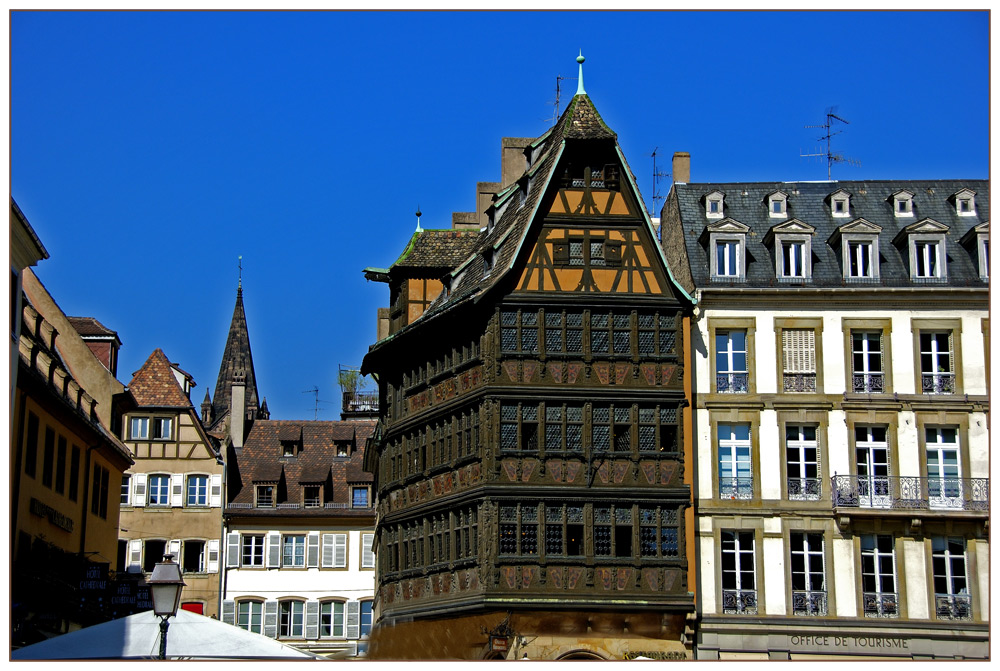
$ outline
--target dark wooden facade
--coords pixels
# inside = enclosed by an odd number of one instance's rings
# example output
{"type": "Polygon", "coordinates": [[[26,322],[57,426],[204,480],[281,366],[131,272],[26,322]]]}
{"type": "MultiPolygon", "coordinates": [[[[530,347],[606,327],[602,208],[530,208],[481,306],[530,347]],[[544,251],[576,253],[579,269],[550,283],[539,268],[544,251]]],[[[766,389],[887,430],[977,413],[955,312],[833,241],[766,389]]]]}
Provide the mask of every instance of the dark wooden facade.
{"type": "MultiPolygon", "coordinates": [[[[689,553],[684,517],[691,501],[683,470],[690,438],[685,435],[684,327],[691,301],[671,278],[617,142],[585,95],[577,95],[555,128],[525,149],[526,173],[494,198],[489,226],[442,278],[443,294],[407,326],[392,322],[389,336],[372,347],[363,367],[380,379],[382,418],[367,464],[374,474],[377,497],[377,622],[372,657],[565,658],[580,655],[619,659],[640,651],[669,658],[687,657],[683,628],[694,603],[688,584],[689,553]],[[404,634],[409,622],[444,625],[447,636],[435,644],[404,634]],[[501,634],[507,644],[491,646],[483,630],[501,634]],[[380,639],[377,630],[395,624],[395,632],[380,639]],[[457,626],[462,617],[478,625],[457,626]]],[[[385,276],[394,295],[412,274],[390,271],[385,276]]]]}

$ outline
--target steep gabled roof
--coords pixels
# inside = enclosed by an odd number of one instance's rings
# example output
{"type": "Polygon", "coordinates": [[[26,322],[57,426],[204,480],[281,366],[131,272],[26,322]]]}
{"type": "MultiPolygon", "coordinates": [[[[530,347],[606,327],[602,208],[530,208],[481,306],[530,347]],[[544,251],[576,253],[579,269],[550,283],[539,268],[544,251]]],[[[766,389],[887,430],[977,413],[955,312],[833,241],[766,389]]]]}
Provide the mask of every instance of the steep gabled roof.
{"type": "Polygon", "coordinates": [[[239,370],[245,375],[246,395],[246,408],[255,412],[259,409],[258,393],[242,296],[242,287],[239,286],[234,311],[221,363],[212,403],[213,409],[213,417],[212,428],[216,427],[228,415],[231,403],[232,387],[239,370]]]}
{"type": "Polygon", "coordinates": [[[140,369],[134,373],[129,387],[139,406],[152,407],[189,408],[193,407],[190,400],[181,387],[174,373],[174,367],[161,349],[157,348],[152,353],[140,369]]]}
{"type": "Polygon", "coordinates": [[[460,229],[425,229],[415,232],[403,253],[390,268],[389,273],[401,268],[451,269],[467,257],[470,251],[474,249],[480,232],[476,230],[460,229]]]}
{"type": "Polygon", "coordinates": [[[119,346],[121,345],[117,332],[106,327],[94,317],[82,317],[66,316],[69,322],[81,337],[101,337],[112,338],[118,342],[119,346]]]}

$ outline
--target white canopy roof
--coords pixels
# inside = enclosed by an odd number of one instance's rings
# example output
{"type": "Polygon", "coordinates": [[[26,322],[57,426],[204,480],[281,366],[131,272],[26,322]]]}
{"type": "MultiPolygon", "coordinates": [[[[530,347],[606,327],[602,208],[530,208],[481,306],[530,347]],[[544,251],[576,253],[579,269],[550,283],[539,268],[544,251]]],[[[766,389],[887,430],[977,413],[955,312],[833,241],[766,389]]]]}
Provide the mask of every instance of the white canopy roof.
{"type": "MultiPolygon", "coordinates": [[[[159,656],[160,619],[150,610],[69,633],[13,651],[10,656],[12,660],[101,659],[153,659],[159,656]]],[[[269,638],[189,611],[182,610],[170,618],[167,639],[167,659],[323,659],[316,655],[302,651],[269,638]]]]}

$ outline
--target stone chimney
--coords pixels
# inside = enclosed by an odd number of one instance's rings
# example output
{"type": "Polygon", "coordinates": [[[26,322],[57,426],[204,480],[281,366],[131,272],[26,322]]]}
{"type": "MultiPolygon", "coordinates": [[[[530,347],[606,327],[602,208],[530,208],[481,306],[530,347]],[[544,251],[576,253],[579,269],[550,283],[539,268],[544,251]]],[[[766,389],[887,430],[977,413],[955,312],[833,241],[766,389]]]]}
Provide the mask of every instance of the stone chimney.
{"type": "Polygon", "coordinates": [[[488,222],[488,218],[486,211],[492,203],[492,199],[501,189],[501,184],[497,182],[478,182],[476,192],[476,211],[480,228],[486,227],[488,222]]]}
{"type": "Polygon", "coordinates": [[[507,187],[519,178],[527,168],[527,163],[524,153],[524,148],[528,146],[533,142],[534,138],[520,138],[504,137],[502,141],[502,184],[501,189],[507,187]]]}
{"type": "Polygon", "coordinates": [[[691,174],[690,167],[690,154],[687,152],[675,152],[672,161],[672,174],[674,183],[689,183],[691,174]]]}
{"type": "Polygon", "coordinates": [[[475,212],[456,212],[452,214],[452,229],[459,230],[479,230],[479,218],[475,212]]]}
{"type": "Polygon", "coordinates": [[[238,369],[234,374],[232,388],[230,412],[230,436],[233,447],[238,452],[243,447],[245,435],[246,417],[246,375],[244,370],[238,369]]]}

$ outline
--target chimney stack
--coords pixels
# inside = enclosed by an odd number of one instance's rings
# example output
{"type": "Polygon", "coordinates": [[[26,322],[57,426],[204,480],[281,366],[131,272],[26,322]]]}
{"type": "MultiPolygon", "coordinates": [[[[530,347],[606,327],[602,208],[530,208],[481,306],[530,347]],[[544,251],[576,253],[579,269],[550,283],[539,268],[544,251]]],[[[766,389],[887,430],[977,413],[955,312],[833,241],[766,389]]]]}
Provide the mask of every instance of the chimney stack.
{"type": "Polygon", "coordinates": [[[690,154],[687,152],[675,152],[672,161],[672,169],[673,181],[676,183],[690,183],[690,154]]]}
{"type": "Polygon", "coordinates": [[[522,138],[504,137],[502,141],[502,182],[501,190],[516,181],[527,170],[527,162],[523,150],[532,143],[535,138],[522,138]]]}
{"type": "Polygon", "coordinates": [[[501,189],[501,184],[496,182],[477,182],[476,193],[476,210],[480,228],[486,227],[488,223],[488,218],[486,211],[492,204],[492,199],[501,189]]]}
{"type": "Polygon", "coordinates": [[[230,414],[230,436],[233,448],[239,452],[243,446],[245,435],[246,413],[246,399],[245,372],[241,369],[234,372],[234,381],[232,387],[230,414]]]}

